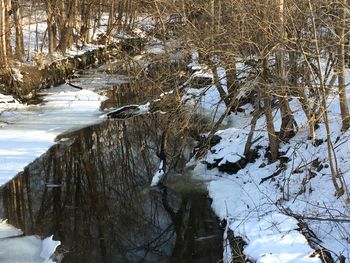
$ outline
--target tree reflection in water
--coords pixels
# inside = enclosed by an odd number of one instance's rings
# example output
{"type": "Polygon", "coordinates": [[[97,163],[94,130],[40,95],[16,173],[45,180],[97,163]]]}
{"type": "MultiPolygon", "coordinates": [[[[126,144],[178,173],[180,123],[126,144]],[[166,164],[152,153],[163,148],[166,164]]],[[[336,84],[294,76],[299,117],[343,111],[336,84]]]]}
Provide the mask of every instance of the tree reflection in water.
{"type": "MultiPolygon", "coordinates": [[[[54,234],[54,238],[62,242],[60,250],[64,255],[63,262],[172,262],[215,262],[221,258],[222,248],[221,235],[213,225],[213,215],[200,214],[210,210],[210,203],[203,206],[191,205],[195,202],[200,203],[193,190],[179,195],[164,186],[151,190],[149,186],[153,175],[159,165],[158,156],[164,142],[164,131],[169,120],[162,120],[156,115],[129,118],[123,121],[110,120],[60,137],[61,141],[42,156],[26,167],[24,171],[2,188],[2,204],[0,217],[8,219],[10,223],[23,230],[26,235],[37,234],[44,236],[54,234]],[[210,241],[210,250],[207,244],[196,247],[195,236],[199,233],[206,235],[207,225],[200,224],[205,221],[211,222],[209,231],[216,231],[210,241]],[[196,250],[201,251],[196,261],[192,260],[196,250]],[[192,208],[197,206],[197,214],[192,208]]],[[[175,173],[183,169],[181,138],[174,136],[166,136],[167,169],[175,173]]]]}
{"type": "MultiPolygon", "coordinates": [[[[22,229],[27,234],[39,234],[44,236],[54,233],[54,238],[61,241],[63,245],[61,249],[66,252],[63,262],[140,262],[169,262],[176,238],[171,219],[163,207],[161,193],[149,193],[148,186],[152,177],[158,166],[156,155],[160,137],[159,129],[156,117],[137,117],[126,121],[108,121],[68,135],[69,139],[54,146],[44,155],[35,161],[13,180],[3,187],[3,205],[2,218],[8,218],[10,223],[22,229]]],[[[176,208],[181,203],[181,199],[172,197],[172,206],[176,208]]]]}

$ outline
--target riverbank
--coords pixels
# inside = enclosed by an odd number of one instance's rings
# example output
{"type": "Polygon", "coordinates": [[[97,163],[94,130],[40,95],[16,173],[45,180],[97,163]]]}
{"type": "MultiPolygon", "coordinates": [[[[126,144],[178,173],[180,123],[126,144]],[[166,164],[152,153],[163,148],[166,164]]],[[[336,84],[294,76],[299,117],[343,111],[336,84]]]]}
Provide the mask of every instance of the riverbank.
{"type": "MultiPolygon", "coordinates": [[[[348,229],[348,192],[339,198],[334,195],[327,157],[326,132],[322,124],[317,130],[318,145],[314,145],[307,137],[307,119],[299,102],[295,98],[290,102],[299,130],[289,142],[280,143],[280,159],[272,164],[269,159],[268,136],[265,117],[260,116],[254,129],[253,146],[254,158],[247,160],[244,156],[244,146],[251,129],[254,107],[249,103],[241,104],[238,112],[231,112],[222,122],[209,148],[199,147],[203,151],[188,163],[188,168],[196,178],[206,183],[213,202],[212,207],[224,227],[223,262],[243,262],[247,261],[268,262],[343,262],[349,258],[348,229]]],[[[153,149],[160,160],[152,160],[152,164],[145,164],[148,176],[143,183],[150,184],[152,175],[161,175],[151,185],[166,182],[173,171],[163,164],[167,156],[178,157],[172,150],[181,148],[189,142],[185,137],[190,135],[204,143],[207,135],[203,128],[211,127],[226,112],[226,106],[215,84],[213,71],[200,63],[198,53],[194,53],[187,71],[183,68],[185,53],[175,52],[179,44],[169,41],[174,47],[170,52],[161,41],[156,40],[153,50],[147,50],[156,63],[152,64],[144,53],[135,60],[128,57],[127,66],[117,64],[100,71],[104,74],[126,71],[135,81],[129,84],[126,78],[116,79],[121,85],[108,89],[102,80],[94,81],[92,90],[82,90],[65,85],[46,91],[44,107],[18,105],[12,97],[3,97],[3,131],[18,121],[18,130],[4,133],[1,152],[3,160],[8,161],[8,168],[12,168],[11,157],[19,161],[24,156],[24,162],[19,170],[10,170],[9,174],[15,174],[54,143],[54,138],[63,131],[101,121],[100,103],[106,98],[101,94],[108,94],[110,99],[102,108],[119,107],[132,102],[141,105],[132,105],[131,110],[116,115],[117,119],[128,119],[146,113],[153,116],[161,125],[154,129],[158,134],[157,143],[150,143],[149,138],[137,137],[138,149],[153,149]],[[28,137],[24,136],[23,129],[24,125],[37,126],[28,137]],[[177,141],[169,144],[165,143],[169,132],[177,141]],[[7,109],[11,104],[17,107],[19,115],[7,109]],[[12,149],[7,143],[16,139],[17,143],[12,149]],[[32,145],[26,144],[35,138],[32,145]]],[[[339,107],[337,95],[332,93],[328,100],[332,131],[331,139],[335,142],[335,150],[341,163],[340,171],[344,178],[344,186],[349,185],[348,171],[350,166],[348,162],[348,133],[341,133],[339,107]]],[[[224,92],[228,93],[225,68],[219,66],[216,73],[224,92]]],[[[108,134],[105,144],[125,134],[126,129],[122,124],[118,130],[108,134]]],[[[67,59],[68,70],[63,70],[57,83],[73,73],[69,68],[74,64],[67,59]]],[[[128,156],[132,153],[131,140],[120,146],[128,156]]],[[[106,180],[102,175],[97,179],[89,173],[88,184],[106,180]]],[[[281,122],[279,110],[274,110],[275,126],[280,127],[281,122]]],[[[59,192],[64,183],[54,181],[48,185],[59,192]]],[[[81,83],[76,78],[72,83],[80,88],[89,86],[89,80],[81,83]]],[[[84,158],[82,162],[87,173],[90,164],[84,158]]],[[[76,169],[68,165],[65,169],[67,174],[76,169]]],[[[105,166],[98,159],[95,170],[105,166]]],[[[108,183],[102,188],[111,192],[108,183]]],[[[92,196],[100,193],[93,187],[92,196]]],[[[112,79],[109,74],[100,79],[112,79]]],[[[105,153],[99,152],[96,156],[104,157],[105,153]]],[[[153,130],[146,125],[143,131],[153,130]]],[[[68,203],[68,209],[77,208],[68,203]]],[[[79,184],[82,177],[76,174],[79,184]]],[[[58,199],[67,194],[59,193],[58,199]]],[[[172,164],[186,160],[175,160],[172,164]]],[[[97,138],[89,135],[88,140],[97,138]]],[[[49,75],[55,77],[54,70],[49,75]]],[[[68,185],[64,191],[70,192],[68,185]]],[[[69,159],[65,159],[64,163],[69,163],[69,159]]],[[[104,226],[99,231],[105,232],[104,226]]],[[[60,136],[64,141],[66,136],[60,136]]]]}
{"type": "MultiPolygon", "coordinates": [[[[332,182],[327,153],[326,132],[323,123],[316,131],[316,137],[321,139],[316,146],[308,137],[308,126],[307,119],[299,102],[294,98],[290,103],[299,129],[296,135],[287,142],[281,143],[280,159],[272,164],[269,159],[269,144],[265,116],[258,118],[254,132],[252,150],[256,153],[254,158],[249,160],[244,157],[244,146],[250,133],[254,107],[250,104],[240,105],[240,111],[229,114],[215,135],[215,140],[205,155],[191,161],[189,165],[194,168],[194,173],[198,179],[207,182],[210,197],[213,199],[212,207],[221,220],[226,223],[224,262],[243,262],[247,261],[262,262],[349,262],[350,250],[348,239],[349,234],[348,205],[349,199],[348,188],[349,182],[348,143],[349,132],[342,133],[338,96],[332,93],[328,100],[330,118],[331,134],[345,191],[342,196],[337,197],[332,182]]],[[[190,94],[198,103],[197,111],[201,111],[208,115],[225,107],[214,84],[205,88],[189,89],[190,94]]],[[[274,110],[274,127],[280,127],[281,120],[279,110],[274,110]]]]}
{"type": "Polygon", "coordinates": [[[54,142],[57,135],[68,130],[88,125],[100,120],[100,116],[103,114],[99,109],[101,102],[107,98],[88,90],[77,90],[66,85],[54,89],[46,90],[52,94],[40,98],[46,103],[37,105],[25,105],[18,103],[13,99],[9,101],[11,97],[6,97],[7,102],[0,104],[1,115],[0,144],[0,158],[2,164],[0,168],[0,184],[6,183],[27,165],[46,151],[54,142]]]}

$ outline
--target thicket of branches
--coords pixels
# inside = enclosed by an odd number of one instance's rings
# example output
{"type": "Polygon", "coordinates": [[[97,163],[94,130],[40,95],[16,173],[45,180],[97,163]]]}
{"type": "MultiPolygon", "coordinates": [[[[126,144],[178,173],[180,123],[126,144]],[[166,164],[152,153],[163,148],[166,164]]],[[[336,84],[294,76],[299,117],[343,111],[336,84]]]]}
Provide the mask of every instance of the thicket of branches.
{"type": "MultiPolygon", "coordinates": [[[[255,1],[241,0],[173,1],[159,0],[148,2],[154,6],[155,14],[161,19],[167,16],[177,16],[183,25],[179,30],[181,38],[186,40],[190,47],[199,51],[203,62],[211,67],[214,77],[214,82],[227,108],[226,114],[234,110],[241,103],[238,96],[243,89],[255,106],[251,126],[251,130],[245,148],[245,155],[248,156],[252,146],[252,139],[257,120],[261,115],[265,114],[270,148],[270,161],[276,161],[279,157],[279,143],[288,141],[299,129],[290,105],[291,98],[299,101],[308,120],[309,139],[316,145],[318,140],[315,130],[321,121],[326,126],[328,154],[333,183],[339,196],[344,192],[344,184],[339,171],[332,143],[327,100],[330,94],[339,96],[343,133],[350,128],[350,119],[346,91],[345,70],[349,62],[349,0],[295,0],[289,1],[279,0],[255,1]],[[224,90],[216,70],[218,66],[223,66],[226,70],[228,90],[224,90]],[[276,127],[273,112],[277,108],[282,121],[280,127],[276,127]],[[241,70],[247,70],[246,76],[242,77],[241,70]],[[237,68],[238,63],[243,63],[245,67],[237,68]]],[[[173,24],[165,22],[161,23],[164,33],[173,30],[173,24]]]]}
{"type": "MultiPolygon", "coordinates": [[[[107,33],[103,40],[108,41],[108,37],[111,33],[113,29],[127,29],[133,26],[133,23],[140,5],[138,1],[130,0],[117,1],[105,0],[43,0],[35,1],[13,0],[0,0],[0,61],[4,68],[12,58],[21,60],[25,59],[26,51],[29,52],[30,46],[24,46],[23,38],[25,33],[23,29],[31,24],[34,25],[37,39],[37,27],[38,23],[47,22],[47,27],[40,48],[36,47],[37,51],[41,51],[44,45],[49,51],[49,53],[57,51],[64,54],[75,42],[78,46],[82,46],[93,41],[92,37],[96,34],[96,28],[102,25],[102,15],[108,15],[107,28],[107,33]],[[15,39],[14,45],[11,45],[11,39],[15,39]]],[[[39,40],[34,38],[34,42],[39,40]]]]}

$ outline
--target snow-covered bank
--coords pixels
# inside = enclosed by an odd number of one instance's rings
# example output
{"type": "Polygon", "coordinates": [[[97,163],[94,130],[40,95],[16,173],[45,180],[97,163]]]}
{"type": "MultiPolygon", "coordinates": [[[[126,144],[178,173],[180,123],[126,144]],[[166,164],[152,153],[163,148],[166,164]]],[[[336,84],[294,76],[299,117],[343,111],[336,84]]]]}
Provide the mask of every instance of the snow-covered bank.
{"type": "MultiPolygon", "coordinates": [[[[265,117],[261,116],[256,124],[252,148],[259,154],[254,163],[245,163],[240,167],[239,161],[243,158],[244,148],[250,129],[253,107],[249,104],[242,106],[243,112],[234,113],[226,117],[225,124],[216,134],[220,139],[219,143],[212,147],[204,157],[189,164],[195,166],[194,173],[196,177],[207,182],[210,196],[213,200],[212,207],[220,219],[227,222],[225,237],[230,229],[235,235],[242,237],[245,243],[243,253],[254,262],[322,262],[321,258],[327,253],[337,262],[350,262],[349,223],[349,194],[347,189],[350,184],[349,138],[350,132],[341,133],[341,119],[337,94],[330,94],[328,101],[328,109],[330,117],[331,136],[342,181],[346,190],[344,196],[336,197],[328,162],[325,126],[321,123],[316,131],[318,139],[322,139],[321,144],[315,147],[308,138],[308,126],[307,119],[299,102],[295,99],[290,102],[299,131],[288,143],[281,143],[280,148],[283,160],[271,164],[265,154],[269,145],[265,117]],[[232,168],[229,173],[223,172],[226,167],[232,168]]],[[[223,104],[214,84],[203,88],[190,87],[185,99],[194,98],[198,112],[212,117],[215,111],[222,112],[223,104]]],[[[225,244],[224,261],[231,262],[232,254],[227,240],[225,244]]],[[[274,115],[275,128],[279,129],[281,122],[279,110],[275,110],[274,115]]]]}
{"type": "MultiPolygon", "coordinates": [[[[262,137],[256,145],[262,147],[259,151],[260,158],[240,170],[235,175],[230,175],[220,172],[216,169],[209,171],[204,164],[197,165],[197,174],[210,176],[211,180],[208,186],[210,195],[213,199],[213,208],[222,219],[226,219],[236,235],[243,237],[248,244],[245,248],[245,253],[261,262],[303,262],[316,259],[305,257],[312,254],[312,250],[306,248],[309,242],[299,233],[295,233],[296,229],[301,230],[295,218],[304,220],[319,240],[319,244],[328,249],[335,259],[342,254],[349,260],[349,225],[348,192],[339,198],[335,196],[335,192],[328,167],[327,147],[326,142],[316,147],[307,138],[307,125],[302,126],[298,134],[288,143],[281,146],[288,161],[285,165],[278,162],[270,164],[264,156],[268,141],[264,117],[259,120],[255,138],[262,137]],[[290,238],[286,245],[286,238],[290,238]],[[299,247],[302,243],[304,248],[299,247]]],[[[221,160],[219,165],[228,162],[234,163],[241,158],[243,147],[250,129],[237,127],[224,130],[217,133],[222,139],[220,143],[214,146],[206,158],[206,162],[213,163],[217,160],[221,160]]],[[[337,155],[345,186],[350,184],[348,175],[349,167],[348,157],[349,147],[347,140],[349,133],[341,134],[340,129],[340,118],[338,110],[339,106],[334,99],[330,99],[331,126],[333,131],[332,137],[337,155]]],[[[305,117],[295,101],[293,103],[296,120],[301,124],[305,117]]],[[[325,127],[320,127],[317,131],[317,138],[325,138],[325,127]]],[[[249,125],[249,114],[240,114],[247,117],[247,125],[249,125]]],[[[230,123],[235,123],[236,114],[230,123]]]]}
{"type": "MultiPolygon", "coordinates": [[[[101,121],[100,115],[103,113],[99,110],[101,102],[107,98],[94,92],[87,90],[77,90],[65,85],[47,90],[49,95],[43,96],[44,103],[36,105],[24,105],[17,102],[10,96],[6,96],[0,95],[0,110],[1,114],[0,133],[0,185],[4,184],[10,180],[27,165],[39,156],[47,151],[47,149],[55,143],[56,136],[68,130],[75,129],[101,121]]],[[[33,236],[23,236],[12,238],[12,236],[19,236],[23,232],[3,222],[0,222],[0,262],[29,262],[34,263],[51,262],[50,257],[54,252],[60,243],[59,241],[53,241],[51,236],[43,240],[33,236]]]]}
{"type": "Polygon", "coordinates": [[[51,263],[55,262],[50,259],[53,254],[58,246],[60,245],[60,241],[53,241],[52,236],[42,240],[35,236],[23,236],[21,231],[17,229],[3,221],[0,221],[0,261],[3,263],[26,262],[35,263],[51,263]]]}
{"type": "Polygon", "coordinates": [[[55,137],[61,133],[70,129],[82,127],[97,122],[101,113],[99,110],[100,103],[106,98],[91,91],[85,90],[78,91],[71,88],[65,87],[62,91],[62,86],[60,92],[58,87],[48,91],[53,93],[44,98],[45,104],[33,105],[24,105],[17,103],[13,100],[9,103],[9,97],[4,97],[7,101],[3,100],[0,105],[1,117],[0,140],[0,158],[1,162],[0,171],[0,185],[6,183],[19,172],[28,164],[47,150],[54,142],[55,137]]]}

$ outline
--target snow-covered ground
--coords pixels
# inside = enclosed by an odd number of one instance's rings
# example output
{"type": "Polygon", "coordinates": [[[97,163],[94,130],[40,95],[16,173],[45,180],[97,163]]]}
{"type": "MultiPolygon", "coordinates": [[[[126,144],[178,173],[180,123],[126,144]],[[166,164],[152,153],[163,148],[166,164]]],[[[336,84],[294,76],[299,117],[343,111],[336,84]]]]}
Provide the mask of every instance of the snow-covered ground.
{"type": "MultiPolygon", "coordinates": [[[[100,107],[101,103],[107,98],[99,94],[112,84],[124,83],[128,81],[124,76],[110,76],[96,71],[73,80],[74,84],[84,88],[83,90],[77,90],[65,84],[45,91],[43,102],[37,105],[27,105],[19,103],[11,96],[0,95],[0,186],[9,181],[26,166],[48,150],[55,142],[55,138],[62,133],[102,121],[100,107]]],[[[34,236],[23,236],[21,230],[15,228],[4,221],[0,221],[0,262],[7,263],[19,262],[44,263],[54,262],[50,259],[60,242],[52,240],[52,236],[42,240],[34,236]]],[[[65,55],[55,52],[47,58],[48,50],[47,36],[45,41],[45,36],[47,28],[45,11],[40,14],[36,12],[23,18],[23,24],[24,46],[25,50],[24,63],[31,65],[37,61],[41,64],[49,63],[67,56],[75,56],[102,46],[93,44],[85,44],[83,48],[81,43],[74,43],[65,55]]],[[[101,20],[101,26],[97,28],[92,37],[93,40],[97,40],[100,34],[104,34],[107,30],[108,14],[103,14],[101,20]]],[[[23,76],[14,66],[13,73],[20,82],[23,76]]],[[[140,23],[145,26],[149,26],[153,21],[146,21],[140,17],[140,23]]],[[[15,46],[14,31],[10,43],[15,46]]],[[[108,66],[104,66],[99,71],[105,71],[108,66]]],[[[111,41],[118,41],[112,37],[111,41]]],[[[121,36],[114,33],[115,37],[121,36]]],[[[142,34],[142,31],[134,33],[142,34]]]]}
{"type": "MultiPolygon", "coordinates": [[[[75,129],[101,121],[101,116],[103,113],[99,110],[101,102],[107,98],[89,90],[80,90],[74,89],[66,85],[62,85],[45,91],[47,95],[43,97],[44,101],[42,104],[34,105],[24,105],[17,102],[10,96],[5,96],[0,94],[0,166],[0,185],[4,184],[12,178],[27,165],[39,156],[47,151],[48,148],[54,144],[56,136],[66,131],[75,129]]],[[[60,243],[57,241],[53,241],[51,236],[41,241],[38,237],[32,236],[24,236],[13,238],[5,238],[22,234],[20,230],[16,229],[2,221],[0,224],[0,261],[5,263],[22,262],[40,263],[45,262],[51,262],[50,257],[60,243]]]]}
{"type": "Polygon", "coordinates": [[[59,87],[49,90],[53,94],[44,97],[45,104],[33,105],[26,105],[20,104],[7,96],[0,96],[1,127],[0,130],[0,185],[4,184],[12,178],[27,165],[47,150],[50,146],[54,144],[54,139],[61,133],[70,129],[81,127],[98,121],[101,114],[99,110],[100,103],[107,98],[88,90],[75,90],[66,86],[65,88],[59,87]]]}
{"type": "MultiPolygon", "coordinates": [[[[46,12],[42,11],[33,12],[31,16],[25,16],[23,19],[23,38],[25,53],[25,61],[30,62],[36,57],[44,55],[45,57],[48,53],[48,42],[46,34],[47,27],[46,18],[46,12]]],[[[82,48],[82,43],[78,43],[74,43],[64,56],[56,52],[54,53],[52,58],[57,59],[61,59],[68,55],[69,56],[73,56],[82,54],[90,50],[100,47],[100,45],[86,43],[82,48]]],[[[96,29],[91,38],[93,40],[97,40],[100,34],[104,34],[107,30],[108,14],[103,14],[101,17],[100,27],[96,27],[96,29]]],[[[13,27],[12,32],[11,44],[14,48],[15,44],[15,30],[13,27]]]]}
{"type": "MultiPolygon", "coordinates": [[[[246,111],[228,116],[224,123],[226,127],[216,133],[222,139],[204,157],[189,164],[195,167],[193,172],[196,177],[207,182],[209,193],[213,201],[212,206],[217,215],[227,222],[225,237],[231,229],[236,236],[240,236],[247,244],[244,248],[244,252],[252,261],[272,263],[277,262],[321,262],[319,255],[313,256],[315,251],[310,245],[300,229],[301,218],[320,241],[318,243],[330,251],[334,259],[340,262],[338,256],[343,255],[349,263],[350,255],[350,223],[349,194],[347,190],[342,197],[336,197],[328,165],[327,147],[325,142],[319,146],[314,146],[307,138],[307,120],[298,102],[294,99],[291,103],[299,129],[297,135],[288,143],[280,145],[289,161],[282,166],[279,161],[271,164],[264,156],[268,141],[264,116],[259,119],[255,131],[254,138],[259,138],[252,148],[259,146],[259,158],[232,175],[221,172],[216,168],[208,169],[206,164],[219,160],[219,165],[238,161],[243,155],[244,145],[250,129],[252,106],[248,104],[243,107],[246,111]],[[274,174],[272,179],[264,180],[274,174]],[[279,169],[281,173],[275,174],[279,169]]],[[[43,105],[23,105],[16,102],[12,97],[0,95],[0,185],[5,183],[22,170],[29,163],[46,151],[54,142],[55,137],[65,131],[94,123],[100,120],[99,105],[105,98],[89,90],[78,91],[65,86],[49,90],[43,105]]],[[[350,184],[350,146],[347,140],[350,135],[349,131],[343,134],[340,132],[341,122],[337,97],[332,93],[328,100],[332,135],[338,166],[345,187],[350,184]]],[[[21,234],[21,232],[1,221],[0,226],[0,257],[2,261],[4,247],[16,248],[12,240],[24,241],[23,252],[27,251],[35,258],[32,262],[50,262],[47,256],[54,251],[58,244],[49,239],[42,241],[34,237],[20,237],[10,240],[1,238],[21,234]]],[[[207,87],[189,89],[184,99],[191,103],[191,107],[197,107],[198,112],[216,121],[226,108],[213,84],[207,87]]],[[[29,61],[34,55],[34,51],[42,45],[41,40],[46,29],[45,22],[33,24],[24,27],[25,47],[29,47],[29,61]],[[39,46],[35,46],[37,37],[35,31],[39,34],[39,46]]],[[[194,53],[192,68],[199,71],[192,77],[201,77],[212,78],[212,72],[198,63],[198,55],[194,53]]],[[[159,40],[149,49],[149,53],[159,54],[165,51],[159,40]]],[[[225,240],[224,262],[230,262],[232,252],[227,240],[225,240]]],[[[218,75],[226,92],[225,71],[219,67],[218,75]]],[[[73,46],[67,54],[74,55],[87,51],[73,46]]],[[[317,131],[317,137],[324,139],[326,134],[323,124],[317,131]]],[[[275,115],[276,129],[280,126],[279,111],[275,115]]],[[[161,169],[155,178],[153,184],[157,183],[162,173],[161,169]]],[[[143,25],[149,28],[152,22],[144,20],[143,25]]],[[[102,27],[99,32],[105,32],[106,15],[102,27]]],[[[47,50],[44,44],[42,51],[46,54],[47,50]]],[[[87,50],[98,46],[86,46],[87,50]]],[[[11,258],[3,262],[15,262],[11,258]]]]}
{"type": "MultiPolygon", "coordinates": [[[[278,161],[271,164],[264,155],[269,142],[264,115],[258,120],[253,140],[258,139],[252,147],[258,149],[259,156],[254,163],[249,163],[235,174],[222,173],[218,168],[208,169],[207,164],[218,163],[219,166],[229,162],[234,163],[241,159],[243,155],[245,142],[249,133],[253,109],[251,104],[244,105],[245,112],[239,112],[226,117],[225,127],[215,133],[222,138],[219,143],[211,148],[205,157],[198,160],[192,160],[190,166],[195,165],[193,173],[196,177],[207,182],[210,196],[213,200],[212,207],[221,220],[226,220],[227,226],[225,233],[226,238],[229,229],[233,231],[234,235],[242,237],[246,244],[243,251],[247,257],[255,262],[321,262],[320,257],[310,245],[302,232],[307,230],[300,223],[306,223],[309,228],[309,235],[315,234],[316,243],[329,250],[333,258],[339,262],[342,254],[350,263],[350,223],[349,194],[347,187],[344,196],[336,197],[328,162],[326,141],[319,146],[314,146],[308,138],[308,129],[307,120],[298,101],[294,100],[290,103],[300,130],[297,134],[289,143],[281,144],[281,150],[289,160],[286,164],[282,164],[278,161]],[[269,175],[274,178],[265,180],[269,175]]],[[[350,132],[341,133],[341,120],[337,95],[332,93],[328,99],[332,140],[337,158],[337,164],[345,187],[350,185],[350,145],[347,141],[350,136],[350,132]]],[[[198,111],[212,116],[213,110],[221,112],[225,106],[213,84],[205,88],[195,89],[188,89],[187,101],[190,96],[199,98],[198,111]]],[[[231,251],[227,239],[225,243],[224,262],[231,262],[231,251]]],[[[323,123],[316,131],[318,138],[326,139],[326,131],[323,123]]],[[[275,128],[279,129],[281,122],[279,112],[275,112],[275,128]]],[[[201,66],[195,63],[197,67],[201,71],[201,66]]]]}
{"type": "Polygon", "coordinates": [[[52,236],[42,240],[35,236],[23,236],[21,231],[17,229],[3,221],[0,221],[0,259],[2,263],[15,263],[19,262],[38,263],[51,263],[55,262],[50,259],[51,255],[55,252],[56,248],[60,245],[60,241],[53,241],[52,236]]]}

